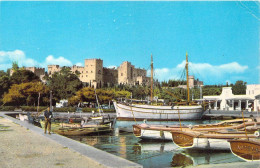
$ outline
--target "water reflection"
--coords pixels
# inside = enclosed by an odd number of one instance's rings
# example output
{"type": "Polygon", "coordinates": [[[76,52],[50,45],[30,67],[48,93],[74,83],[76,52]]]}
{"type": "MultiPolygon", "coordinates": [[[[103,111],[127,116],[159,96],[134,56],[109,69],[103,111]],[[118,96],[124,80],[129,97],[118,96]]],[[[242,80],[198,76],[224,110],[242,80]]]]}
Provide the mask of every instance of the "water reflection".
{"type": "MultiPolygon", "coordinates": [[[[120,121],[119,123],[117,120],[114,131],[110,133],[106,134],[102,134],[89,136],[85,136],[71,137],[71,138],[94,147],[115,155],[140,164],[144,167],[154,168],[161,167],[175,167],[192,165],[194,166],[204,164],[212,164],[233,162],[242,161],[229,152],[218,152],[206,151],[184,150],[178,147],[172,142],[164,142],[146,141],[142,141],[134,136],[130,131],[132,130],[132,126],[135,122],[120,121]]],[[[197,121],[193,122],[189,121],[182,122],[187,125],[192,124],[192,125],[205,123],[215,123],[220,121],[197,121]]],[[[148,122],[154,124],[176,124],[179,122],[148,122]]]]}
{"type": "Polygon", "coordinates": [[[171,166],[175,167],[182,166],[188,166],[190,165],[195,166],[200,165],[215,164],[226,163],[237,162],[241,162],[242,160],[234,156],[231,152],[222,151],[210,151],[190,150],[184,150],[183,152],[174,154],[172,158],[172,161],[171,166]]]}

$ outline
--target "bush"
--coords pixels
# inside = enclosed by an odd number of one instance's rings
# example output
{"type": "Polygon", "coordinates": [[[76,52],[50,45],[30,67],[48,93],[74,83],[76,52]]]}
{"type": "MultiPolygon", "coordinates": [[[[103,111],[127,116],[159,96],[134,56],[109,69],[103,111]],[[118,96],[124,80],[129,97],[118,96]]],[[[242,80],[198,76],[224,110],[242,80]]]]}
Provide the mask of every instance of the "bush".
{"type": "Polygon", "coordinates": [[[53,112],[75,112],[76,110],[76,108],[74,107],[69,107],[55,108],[54,106],[53,112]]]}
{"type": "Polygon", "coordinates": [[[0,106],[0,111],[14,111],[16,107],[14,106],[0,106]]]}
{"type": "MultiPolygon", "coordinates": [[[[29,112],[27,111],[32,112],[37,112],[37,106],[21,106],[22,111],[26,111],[29,112]]],[[[40,106],[39,109],[39,111],[43,111],[43,110],[47,109],[47,106],[40,106]]]]}

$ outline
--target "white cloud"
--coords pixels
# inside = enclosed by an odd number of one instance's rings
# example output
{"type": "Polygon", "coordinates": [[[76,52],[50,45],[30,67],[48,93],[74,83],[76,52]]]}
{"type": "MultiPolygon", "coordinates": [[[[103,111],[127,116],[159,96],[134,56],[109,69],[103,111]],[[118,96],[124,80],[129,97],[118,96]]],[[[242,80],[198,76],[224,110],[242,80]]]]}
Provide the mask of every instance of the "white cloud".
{"type": "MultiPolygon", "coordinates": [[[[7,70],[7,69],[12,67],[12,62],[18,62],[19,67],[25,66],[26,67],[33,67],[31,66],[42,67],[47,68],[48,65],[54,65],[67,66],[71,66],[73,65],[72,62],[65,58],[60,56],[61,57],[56,58],[52,55],[47,56],[45,60],[44,61],[40,63],[37,61],[31,58],[26,57],[26,54],[21,50],[15,50],[13,51],[0,51],[0,70],[7,70]]],[[[82,64],[81,63],[77,63],[78,66],[82,66],[82,64]]]]}
{"type": "Polygon", "coordinates": [[[26,58],[26,56],[24,52],[20,50],[16,50],[12,51],[0,51],[0,65],[1,69],[4,68],[4,69],[11,68],[12,64],[13,61],[18,62],[18,65],[21,66],[25,66],[29,67],[32,66],[36,66],[38,64],[37,61],[34,60],[30,58],[26,58]]]}
{"type": "MultiPolygon", "coordinates": [[[[240,65],[239,63],[235,62],[228,63],[220,65],[214,65],[207,63],[194,63],[190,62],[189,65],[189,70],[190,74],[195,76],[195,79],[200,77],[200,80],[210,80],[214,81],[218,80],[220,82],[225,80],[222,79],[228,76],[236,74],[240,74],[244,72],[248,69],[248,66],[244,65],[240,65]]],[[[162,81],[172,79],[185,79],[185,77],[182,73],[185,67],[185,60],[179,64],[175,67],[173,68],[169,68],[155,69],[155,77],[160,81],[162,81]]],[[[146,73],[150,74],[150,71],[146,73]]]]}
{"type": "Polygon", "coordinates": [[[72,62],[67,59],[63,57],[60,57],[56,58],[51,55],[47,56],[45,60],[45,64],[49,65],[53,65],[68,66],[72,66],[72,62]]]}

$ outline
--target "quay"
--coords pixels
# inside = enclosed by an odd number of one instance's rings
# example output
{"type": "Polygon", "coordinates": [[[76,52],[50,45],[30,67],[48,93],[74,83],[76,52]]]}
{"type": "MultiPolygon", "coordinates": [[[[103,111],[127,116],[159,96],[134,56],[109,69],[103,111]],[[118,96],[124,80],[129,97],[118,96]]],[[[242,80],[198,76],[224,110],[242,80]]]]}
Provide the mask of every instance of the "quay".
{"type": "Polygon", "coordinates": [[[58,167],[56,166],[63,167],[91,168],[93,167],[100,168],[111,167],[140,168],[144,166],[138,164],[116,156],[100,150],[93,147],[76,141],[57,134],[44,134],[42,129],[26,122],[21,121],[6,115],[8,113],[0,112],[0,128],[3,127],[6,129],[1,129],[0,137],[1,141],[0,146],[0,155],[1,153],[0,162],[0,167],[4,168],[9,167],[58,167]]]}
{"type": "MultiPolygon", "coordinates": [[[[230,119],[239,118],[243,118],[242,113],[241,111],[235,111],[217,110],[209,109],[205,111],[202,118],[205,119],[227,119],[232,118],[230,119]]],[[[243,114],[245,118],[248,118],[254,116],[252,117],[256,117],[260,116],[260,111],[258,115],[258,112],[254,112],[244,111],[243,114]]]]}

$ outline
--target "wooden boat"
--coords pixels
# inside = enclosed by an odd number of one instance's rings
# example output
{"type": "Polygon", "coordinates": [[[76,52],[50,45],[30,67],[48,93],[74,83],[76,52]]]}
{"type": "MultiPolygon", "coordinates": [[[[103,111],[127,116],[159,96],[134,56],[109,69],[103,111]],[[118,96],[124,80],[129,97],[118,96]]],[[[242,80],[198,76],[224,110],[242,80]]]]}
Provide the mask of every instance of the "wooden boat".
{"type": "Polygon", "coordinates": [[[231,140],[237,138],[256,138],[257,136],[253,133],[249,133],[246,135],[244,131],[229,130],[215,131],[205,131],[207,132],[199,131],[195,131],[189,130],[191,131],[172,131],[172,139],[175,144],[182,148],[202,149],[221,150],[230,150],[230,146],[228,140],[231,140]]]}
{"type": "MultiPolygon", "coordinates": [[[[86,125],[81,126],[79,123],[62,123],[52,122],[51,127],[51,131],[55,133],[57,133],[61,135],[72,136],[80,135],[84,135],[92,133],[108,132],[112,131],[110,123],[106,124],[97,124],[89,123],[86,125]]],[[[40,122],[43,129],[44,129],[45,122],[42,119],[40,122]]]]}
{"type": "Polygon", "coordinates": [[[93,126],[78,128],[67,128],[65,127],[54,130],[54,132],[59,134],[62,135],[69,136],[73,136],[86,135],[92,133],[111,132],[110,131],[112,130],[109,125],[91,125],[93,126]]]}
{"type": "Polygon", "coordinates": [[[181,130],[186,131],[190,130],[199,131],[219,131],[225,129],[233,129],[237,130],[242,129],[246,126],[247,127],[251,126],[250,130],[254,131],[255,125],[260,125],[260,121],[258,122],[253,121],[253,119],[245,119],[246,123],[244,125],[243,123],[243,119],[237,119],[233,120],[229,120],[214,124],[207,124],[190,126],[182,125],[184,126],[176,125],[149,125],[144,123],[137,125],[133,125],[133,132],[136,137],[143,139],[147,139],[168,140],[172,140],[172,136],[171,131],[179,131],[181,130]]]}
{"type": "MultiPolygon", "coordinates": [[[[177,120],[180,118],[183,120],[192,120],[201,119],[202,116],[204,111],[202,106],[197,104],[192,104],[189,99],[189,82],[188,82],[187,83],[187,93],[188,93],[187,97],[188,101],[183,104],[184,105],[178,104],[174,106],[166,106],[146,104],[138,104],[130,103],[119,101],[114,100],[113,103],[116,111],[117,119],[118,120],[145,120],[143,119],[158,121],[162,121],[177,120]]],[[[153,100],[152,81],[153,83],[153,60],[151,55],[151,99],[149,100],[153,100]]],[[[188,58],[188,54],[186,54],[186,71],[187,81],[188,81],[188,58]]]]}
{"type": "MultiPolygon", "coordinates": [[[[246,161],[260,161],[260,139],[234,139],[229,141],[230,143],[230,150],[231,150],[233,154],[242,159],[246,161]]],[[[259,132],[258,133],[259,135],[259,132]]]]}

